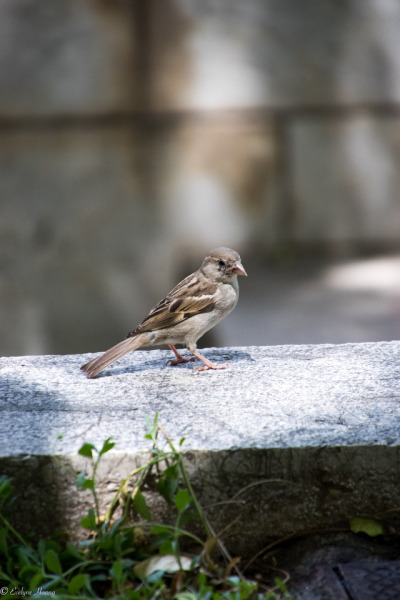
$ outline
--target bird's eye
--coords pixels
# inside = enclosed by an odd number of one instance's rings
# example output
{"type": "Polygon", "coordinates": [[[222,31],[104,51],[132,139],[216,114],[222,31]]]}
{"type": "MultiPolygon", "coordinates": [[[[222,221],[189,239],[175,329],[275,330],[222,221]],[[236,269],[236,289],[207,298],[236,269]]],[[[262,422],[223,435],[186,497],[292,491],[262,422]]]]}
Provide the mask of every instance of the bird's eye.
{"type": "Polygon", "coordinates": [[[224,262],[221,258],[218,262],[218,265],[221,267],[225,266],[225,260],[224,262]]]}

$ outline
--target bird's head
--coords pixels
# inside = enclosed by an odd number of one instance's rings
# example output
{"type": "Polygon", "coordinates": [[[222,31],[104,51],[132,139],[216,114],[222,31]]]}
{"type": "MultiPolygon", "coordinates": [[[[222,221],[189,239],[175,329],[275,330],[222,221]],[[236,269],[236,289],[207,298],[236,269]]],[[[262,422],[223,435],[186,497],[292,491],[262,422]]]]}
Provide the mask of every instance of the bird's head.
{"type": "Polygon", "coordinates": [[[204,260],[201,268],[208,278],[215,281],[221,281],[225,283],[229,282],[238,275],[247,276],[247,274],[241,262],[239,254],[233,250],[225,247],[221,247],[213,250],[208,254],[204,260]]]}

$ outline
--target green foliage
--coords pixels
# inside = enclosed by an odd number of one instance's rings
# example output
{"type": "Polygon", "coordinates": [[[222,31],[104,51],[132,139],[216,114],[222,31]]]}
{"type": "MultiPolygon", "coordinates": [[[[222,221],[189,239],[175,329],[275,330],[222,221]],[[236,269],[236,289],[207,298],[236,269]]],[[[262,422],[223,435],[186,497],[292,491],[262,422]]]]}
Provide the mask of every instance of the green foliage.
{"type": "Polygon", "coordinates": [[[35,545],[27,543],[6,517],[7,508],[13,500],[13,486],[8,478],[0,476],[0,567],[1,595],[4,600],[20,595],[41,598],[44,593],[60,599],[78,598],[82,599],[161,600],[282,600],[290,597],[283,583],[278,582],[277,592],[262,590],[258,583],[246,579],[235,565],[239,562],[221,551],[223,560],[215,564],[208,553],[219,544],[203,513],[184,468],[181,455],[159,425],[157,414],[151,423],[147,419],[148,431],[146,437],[152,444],[147,463],[130,473],[121,484],[105,516],[100,515],[98,493],[96,487],[96,474],[101,458],[116,445],[108,438],[99,451],[92,443],[84,443],[78,453],[88,460],[88,473],[80,472],[76,479],[77,489],[90,491],[94,504],[79,524],[88,532],[85,540],[75,544],[57,539],[41,540],[35,545]],[[150,509],[146,500],[146,484],[155,479],[154,470],[157,470],[156,485],[160,494],[175,511],[175,525],[152,523],[150,509]],[[184,528],[187,522],[195,517],[203,525],[204,539],[199,538],[184,528]],[[181,551],[182,542],[186,537],[198,550],[189,556],[181,551]],[[164,437],[163,445],[159,439],[160,431],[164,437]]]}
{"type": "Polygon", "coordinates": [[[383,523],[373,518],[356,517],[351,519],[350,520],[350,530],[354,533],[363,533],[371,537],[375,537],[379,535],[384,535],[385,531],[383,523]]]}

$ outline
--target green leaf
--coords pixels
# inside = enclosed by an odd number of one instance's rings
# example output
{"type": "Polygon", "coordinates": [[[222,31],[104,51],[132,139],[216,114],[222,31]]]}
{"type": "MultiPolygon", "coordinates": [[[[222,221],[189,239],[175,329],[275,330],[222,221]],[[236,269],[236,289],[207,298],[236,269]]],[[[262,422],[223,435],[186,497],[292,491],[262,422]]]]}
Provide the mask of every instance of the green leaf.
{"type": "Polygon", "coordinates": [[[91,583],[95,581],[106,581],[107,578],[105,574],[93,575],[89,575],[87,572],[84,576],[85,580],[85,586],[86,588],[89,592],[92,597],[98,597],[97,595],[92,588],[92,587],[91,583]]]}
{"type": "Polygon", "coordinates": [[[151,520],[151,514],[144,497],[140,490],[137,490],[137,491],[134,498],[133,499],[133,506],[134,508],[141,517],[147,520],[151,520]]]}
{"type": "Polygon", "coordinates": [[[158,550],[158,551],[160,555],[171,555],[171,554],[175,555],[176,553],[177,548],[177,544],[175,540],[173,541],[169,539],[167,539],[159,545],[158,550]]]}
{"type": "Polygon", "coordinates": [[[178,478],[179,478],[179,468],[178,464],[173,464],[169,466],[163,471],[163,476],[169,479],[171,479],[170,478],[174,480],[178,478]]]}
{"type": "Polygon", "coordinates": [[[152,535],[156,535],[167,536],[171,535],[171,527],[168,527],[164,525],[158,525],[158,524],[151,528],[150,533],[152,535]]]}
{"type": "Polygon", "coordinates": [[[37,574],[33,576],[29,583],[29,587],[30,591],[32,591],[36,590],[43,579],[44,578],[44,574],[42,572],[38,572],[37,574]]]}
{"type": "Polygon", "coordinates": [[[149,419],[145,414],[144,419],[145,419],[148,430],[148,432],[145,436],[145,438],[154,440],[155,441],[157,435],[158,427],[158,417],[159,413],[157,411],[156,413],[152,423],[151,424],[149,419]]]}
{"type": "Polygon", "coordinates": [[[46,545],[48,548],[52,548],[54,550],[58,553],[62,552],[61,551],[61,547],[59,543],[59,542],[56,541],[56,539],[50,539],[46,540],[46,545]]]}
{"type": "Polygon", "coordinates": [[[37,564],[38,560],[36,553],[34,552],[32,548],[23,546],[19,546],[17,549],[17,553],[20,565],[21,566],[26,565],[37,564]]]}
{"type": "Polygon", "coordinates": [[[82,489],[85,490],[89,489],[94,490],[94,479],[90,478],[87,479],[86,478],[82,485],[82,489]]]}
{"type": "Polygon", "coordinates": [[[175,505],[178,511],[182,512],[188,508],[191,502],[191,497],[186,489],[180,489],[177,493],[175,499],[175,505]]]}
{"type": "Polygon", "coordinates": [[[83,471],[79,473],[76,479],[76,486],[81,489],[82,489],[83,485],[86,480],[86,473],[83,471]]]}
{"type": "Polygon", "coordinates": [[[93,509],[89,509],[87,517],[85,517],[81,520],[80,525],[86,529],[92,530],[96,529],[96,520],[95,513],[93,509]]]}
{"type": "Polygon", "coordinates": [[[46,543],[44,539],[40,539],[37,546],[38,548],[38,552],[43,562],[45,554],[46,550],[46,543]]]}
{"type": "Polygon", "coordinates": [[[364,533],[371,537],[375,537],[384,534],[384,527],[382,523],[375,519],[371,518],[351,518],[350,521],[350,528],[353,533],[364,533]]]}
{"type": "Polygon", "coordinates": [[[179,593],[174,596],[174,600],[197,600],[198,598],[199,597],[192,592],[188,591],[184,591],[179,593]]]}
{"type": "Polygon", "coordinates": [[[77,547],[69,541],[67,541],[66,544],[66,552],[67,556],[72,557],[79,560],[82,560],[82,555],[79,551],[77,547]]]}
{"type": "MultiPolygon", "coordinates": [[[[120,530],[125,521],[125,519],[124,517],[120,517],[120,518],[116,520],[109,531],[111,535],[113,535],[118,531],[120,530]]],[[[129,528],[130,531],[132,531],[132,528],[129,528]]]]}
{"type": "Polygon", "coordinates": [[[200,572],[198,575],[197,582],[198,580],[198,587],[201,588],[207,585],[207,576],[204,572],[200,572]]]}
{"type": "Polygon", "coordinates": [[[179,468],[177,464],[173,464],[168,467],[164,470],[163,474],[158,483],[158,488],[161,495],[171,504],[173,503],[174,499],[174,495],[178,487],[179,481],[179,468]]]}
{"type": "Polygon", "coordinates": [[[94,445],[90,443],[86,442],[85,442],[77,452],[81,455],[89,458],[93,458],[93,450],[97,451],[94,445]]]}
{"type": "Polygon", "coordinates": [[[54,550],[50,549],[46,551],[45,556],[45,562],[46,566],[51,572],[56,574],[59,575],[62,573],[62,570],[58,555],[57,554],[54,550]]]}
{"type": "Polygon", "coordinates": [[[7,500],[13,491],[14,487],[11,483],[11,479],[6,476],[2,475],[1,477],[0,475],[0,497],[1,497],[3,501],[7,500]]]}
{"type": "Polygon", "coordinates": [[[37,575],[38,571],[41,575],[41,567],[40,567],[36,565],[24,565],[18,572],[18,579],[22,581],[21,582],[25,584],[29,584],[29,583],[33,577],[37,575]]]}
{"type": "Polygon", "coordinates": [[[158,491],[165,499],[169,504],[173,504],[174,496],[178,486],[179,482],[179,477],[165,476],[165,473],[158,482],[158,491]]]}
{"type": "Polygon", "coordinates": [[[118,583],[116,584],[120,584],[122,580],[123,570],[121,561],[117,560],[117,561],[113,562],[112,567],[110,570],[110,574],[112,578],[113,579],[118,583]]]}
{"type": "Polygon", "coordinates": [[[86,586],[85,574],[81,573],[76,575],[72,578],[68,584],[68,592],[72,594],[76,594],[78,592],[84,587],[86,586]]]}
{"type": "Polygon", "coordinates": [[[120,533],[117,534],[111,538],[113,550],[114,552],[114,557],[117,557],[121,556],[122,552],[122,537],[120,533]]]}
{"type": "Polygon", "coordinates": [[[110,437],[105,440],[105,441],[102,448],[99,453],[99,456],[104,454],[109,451],[115,446],[115,442],[111,442],[109,441],[113,438],[111,437],[110,437]]]}

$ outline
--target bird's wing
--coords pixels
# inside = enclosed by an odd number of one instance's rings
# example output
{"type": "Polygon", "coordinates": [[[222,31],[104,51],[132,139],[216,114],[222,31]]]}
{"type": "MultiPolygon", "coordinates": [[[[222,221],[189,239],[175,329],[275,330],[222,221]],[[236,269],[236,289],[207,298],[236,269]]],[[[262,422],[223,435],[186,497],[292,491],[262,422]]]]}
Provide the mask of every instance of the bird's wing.
{"type": "Polygon", "coordinates": [[[198,314],[212,311],[215,307],[215,297],[216,285],[200,278],[193,274],[182,281],[162,300],[156,305],[139,325],[126,336],[130,337],[139,333],[148,332],[167,328],[180,323],[198,314]]]}

